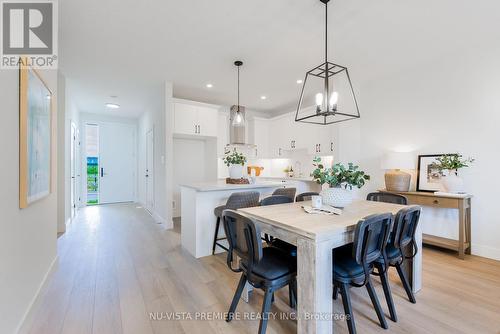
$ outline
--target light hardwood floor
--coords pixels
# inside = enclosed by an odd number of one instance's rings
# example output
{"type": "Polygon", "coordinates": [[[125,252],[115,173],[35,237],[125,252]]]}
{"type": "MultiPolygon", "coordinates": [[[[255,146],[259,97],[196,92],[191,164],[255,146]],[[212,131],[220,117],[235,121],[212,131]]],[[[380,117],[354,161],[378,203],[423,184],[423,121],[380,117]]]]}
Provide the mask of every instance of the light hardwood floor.
{"type": "MultiPolygon", "coordinates": [[[[72,333],[129,333],[133,334],[162,333],[257,333],[258,320],[242,319],[227,323],[222,320],[150,320],[150,313],[162,312],[166,315],[176,311],[179,317],[197,316],[196,312],[226,312],[240,276],[229,271],[225,264],[225,255],[212,256],[197,260],[181,249],[179,229],[165,231],[141,208],[135,203],[84,208],[62,237],[58,238],[59,264],[35,306],[33,315],[26,325],[29,333],[72,333]]],[[[425,248],[423,262],[423,289],[417,296],[417,305],[409,303],[394,271],[389,272],[399,320],[397,324],[389,321],[389,330],[385,331],[378,326],[377,319],[365,289],[353,288],[353,305],[358,333],[500,333],[500,262],[469,256],[460,261],[455,254],[425,248]]],[[[268,333],[296,333],[296,323],[291,320],[269,320],[268,333]]],[[[237,311],[242,312],[259,312],[262,304],[262,292],[254,291],[249,303],[240,302],[237,311]]],[[[278,293],[272,312],[290,313],[291,309],[287,306],[288,293],[285,289],[278,293]]],[[[345,321],[335,321],[335,333],[347,333],[345,321]]],[[[380,284],[376,283],[377,291],[387,315],[387,309],[380,284]]],[[[335,312],[343,313],[340,296],[334,307],[335,312]]]]}

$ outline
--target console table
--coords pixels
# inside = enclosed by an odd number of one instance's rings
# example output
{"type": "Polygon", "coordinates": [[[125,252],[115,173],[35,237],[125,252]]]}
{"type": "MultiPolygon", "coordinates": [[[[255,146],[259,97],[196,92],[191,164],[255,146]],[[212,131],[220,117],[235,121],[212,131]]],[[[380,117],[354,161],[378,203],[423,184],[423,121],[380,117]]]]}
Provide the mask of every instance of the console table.
{"type": "Polygon", "coordinates": [[[466,254],[471,254],[471,203],[472,195],[468,195],[459,197],[442,195],[438,195],[428,192],[393,192],[384,190],[380,190],[381,192],[385,192],[403,195],[408,199],[408,204],[425,206],[438,208],[457,209],[459,213],[459,239],[457,240],[446,238],[425,234],[423,234],[423,243],[457,251],[460,259],[464,259],[466,254]]]}

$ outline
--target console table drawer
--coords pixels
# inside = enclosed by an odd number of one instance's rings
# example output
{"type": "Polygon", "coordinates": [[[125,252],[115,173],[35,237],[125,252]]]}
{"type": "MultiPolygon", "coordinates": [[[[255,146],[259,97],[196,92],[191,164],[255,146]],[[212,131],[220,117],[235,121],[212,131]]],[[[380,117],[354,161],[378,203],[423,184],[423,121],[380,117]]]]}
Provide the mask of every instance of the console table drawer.
{"type": "Polygon", "coordinates": [[[415,205],[427,206],[441,208],[446,208],[459,209],[459,200],[450,198],[441,198],[426,196],[413,195],[409,195],[405,194],[410,204],[415,205]]]}

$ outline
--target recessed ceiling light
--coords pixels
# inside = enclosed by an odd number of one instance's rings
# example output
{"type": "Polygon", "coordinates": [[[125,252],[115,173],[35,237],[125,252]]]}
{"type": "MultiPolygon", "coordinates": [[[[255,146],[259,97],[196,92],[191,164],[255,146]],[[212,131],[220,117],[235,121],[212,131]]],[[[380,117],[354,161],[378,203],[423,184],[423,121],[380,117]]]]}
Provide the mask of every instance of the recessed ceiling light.
{"type": "Polygon", "coordinates": [[[110,109],[116,109],[120,108],[120,105],[119,105],[115,103],[106,103],[105,106],[110,109]]]}
{"type": "Polygon", "coordinates": [[[268,98],[266,96],[262,96],[260,97],[262,100],[266,100],[268,98]]]}
{"type": "Polygon", "coordinates": [[[304,81],[300,79],[295,82],[298,84],[302,84],[303,82],[304,81]]]}
{"type": "Polygon", "coordinates": [[[207,83],[206,86],[208,88],[212,88],[213,86],[213,84],[209,83],[207,83]]]}

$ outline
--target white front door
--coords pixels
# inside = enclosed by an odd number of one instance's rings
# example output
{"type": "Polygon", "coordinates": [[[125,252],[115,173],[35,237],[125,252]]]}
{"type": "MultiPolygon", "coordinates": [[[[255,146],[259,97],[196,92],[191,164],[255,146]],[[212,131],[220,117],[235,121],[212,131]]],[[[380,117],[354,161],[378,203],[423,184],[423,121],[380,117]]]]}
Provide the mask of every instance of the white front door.
{"type": "Polygon", "coordinates": [[[135,200],[135,191],[136,177],[135,168],[136,164],[135,153],[135,127],[127,124],[109,123],[99,123],[99,155],[100,159],[99,170],[100,185],[99,198],[99,203],[103,204],[108,203],[130,202],[135,200]]]}
{"type": "Polygon", "coordinates": [[[154,210],[154,130],[152,129],[147,132],[146,137],[146,161],[145,178],[146,200],[146,208],[151,214],[154,210]]]}

